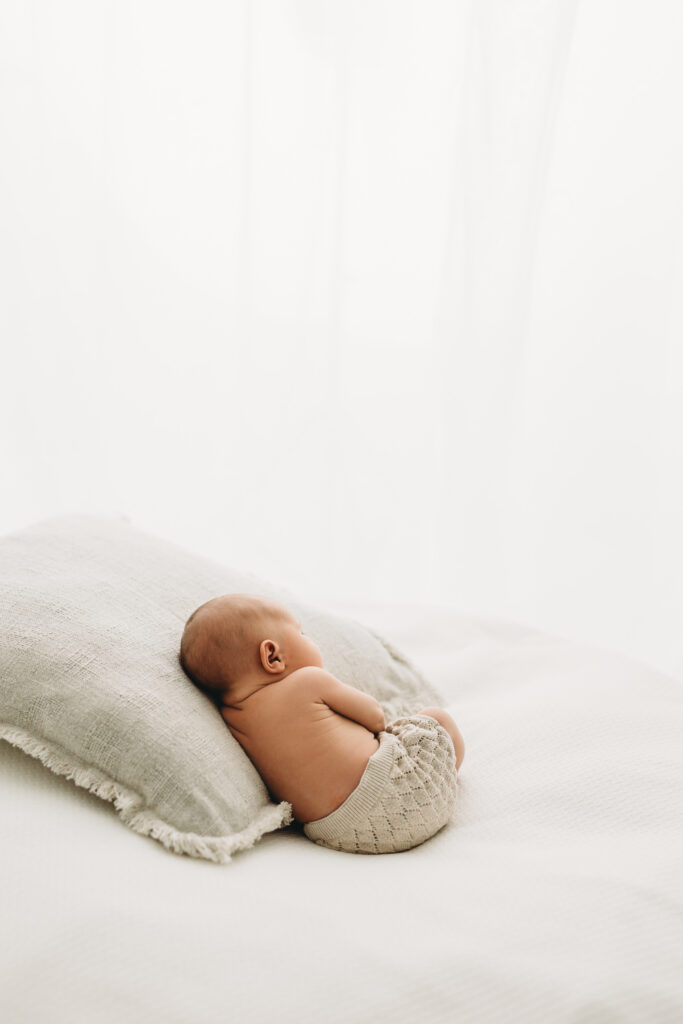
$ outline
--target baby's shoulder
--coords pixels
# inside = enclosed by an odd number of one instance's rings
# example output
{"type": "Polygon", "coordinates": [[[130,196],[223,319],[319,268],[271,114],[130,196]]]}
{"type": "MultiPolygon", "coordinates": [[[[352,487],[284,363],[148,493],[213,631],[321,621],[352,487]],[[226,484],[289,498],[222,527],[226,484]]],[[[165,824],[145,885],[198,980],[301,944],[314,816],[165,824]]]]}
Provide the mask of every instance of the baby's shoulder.
{"type": "Polygon", "coordinates": [[[283,682],[291,692],[304,694],[308,696],[315,695],[322,696],[333,687],[339,684],[338,680],[329,672],[325,669],[314,666],[306,666],[292,672],[283,682]]]}
{"type": "Polygon", "coordinates": [[[324,669],[314,666],[306,666],[294,671],[283,681],[290,687],[294,689],[315,688],[324,685],[328,680],[333,678],[330,673],[324,669]]]}

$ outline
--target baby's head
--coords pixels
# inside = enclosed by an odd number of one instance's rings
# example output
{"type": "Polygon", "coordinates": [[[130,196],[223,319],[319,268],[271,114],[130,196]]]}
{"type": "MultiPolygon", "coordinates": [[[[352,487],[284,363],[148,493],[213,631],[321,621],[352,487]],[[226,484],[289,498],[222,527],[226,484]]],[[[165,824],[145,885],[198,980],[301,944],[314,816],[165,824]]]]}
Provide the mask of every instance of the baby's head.
{"type": "Polygon", "coordinates": [[[316,645],[302,633],[300,622],[284,607],[267,599],[245,594],[229,594],[211,599],[196,609],[187,620],[182,637],[179,658],[181,666],[192,681],[215,702],[218,708],[267,685],[285,678],[297,669],[307,666],[323,667],[322,655],[316,645]]]}

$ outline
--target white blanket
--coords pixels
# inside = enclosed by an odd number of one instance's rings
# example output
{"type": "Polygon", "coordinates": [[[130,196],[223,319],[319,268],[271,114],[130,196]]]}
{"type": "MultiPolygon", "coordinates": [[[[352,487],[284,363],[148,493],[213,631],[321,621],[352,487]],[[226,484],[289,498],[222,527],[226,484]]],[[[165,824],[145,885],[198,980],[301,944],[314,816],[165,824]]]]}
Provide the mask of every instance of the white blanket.
{"type": "Polygon", "coordinates": [[[177,856],[123,827],[113,809],[4,743],[0,745],[0,812],[3,825],[0,1016],[10,1024],[220,1024],[235,1022],[477,1022],[671,1022],[683,1022],[683,685],[645,666],[508,623],[474,619],[449,611],[335,606],[383,632],[448,696],[447,705],[463,732],[467,747],[453,823],[421,847],[399,854],[372,857],[339,853],[312,844],[295,827],[268,835],[225,867],[177,856]]]}

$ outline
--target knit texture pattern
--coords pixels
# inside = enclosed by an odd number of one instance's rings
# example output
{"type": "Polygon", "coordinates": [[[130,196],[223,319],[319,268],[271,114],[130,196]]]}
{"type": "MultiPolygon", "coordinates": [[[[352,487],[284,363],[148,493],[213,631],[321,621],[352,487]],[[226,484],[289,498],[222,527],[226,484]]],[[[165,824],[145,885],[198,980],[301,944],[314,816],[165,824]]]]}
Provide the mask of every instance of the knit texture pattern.
{"type": "Polygon", "coordinates": [[[398,718],[379,734],[380,747],[371,757],[359,784],[340,807],[325,817],[304,825],[304,833],[317,844],[339,851],[369,854],[392,853],[407,850],[428,840],[445,825],[451,816],[455,802],[457,777],[455,752],[449,733],[434,719],[424,714],[398,718]]]}

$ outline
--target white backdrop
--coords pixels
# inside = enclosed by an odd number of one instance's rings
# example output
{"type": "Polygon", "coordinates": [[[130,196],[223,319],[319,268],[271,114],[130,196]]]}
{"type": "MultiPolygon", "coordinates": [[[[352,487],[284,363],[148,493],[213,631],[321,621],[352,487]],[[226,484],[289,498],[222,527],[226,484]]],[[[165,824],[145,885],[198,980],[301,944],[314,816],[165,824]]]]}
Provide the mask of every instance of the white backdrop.
{"type": "Polygon", "coordinates": [[[3,0],[0,10],[0,317],[3,374],[0,412],[1,532],[65,511],[121,512],[141,527],[274,580],[304,595],[452,604],[468,612],[508,617],[626,653],[683,677],[683,117],[683,6],[676,0],[292,0],[247,2],[144,0],[3,0]]]}

